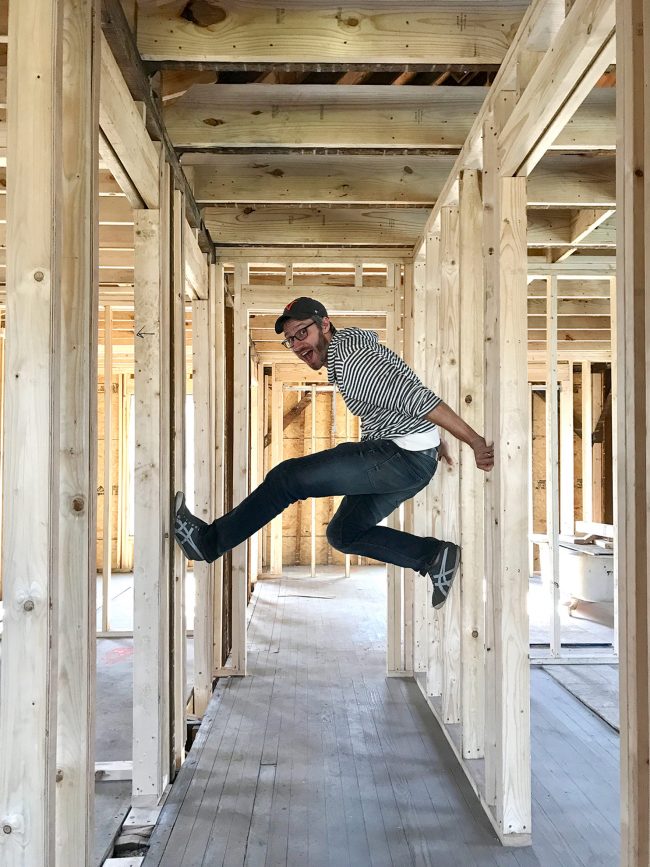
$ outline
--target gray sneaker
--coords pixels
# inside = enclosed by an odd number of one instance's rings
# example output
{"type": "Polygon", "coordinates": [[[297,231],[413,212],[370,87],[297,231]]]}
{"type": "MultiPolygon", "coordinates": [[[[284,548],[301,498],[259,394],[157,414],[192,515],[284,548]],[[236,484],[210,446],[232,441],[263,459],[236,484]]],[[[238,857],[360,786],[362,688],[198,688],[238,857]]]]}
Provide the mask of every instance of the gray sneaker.
{"type": "Polygon", "coordinates": [[[185,494],[180,491],[175,494],[174,511],[174,533],[175,539],[188,559],[203,561],[207,559],[200,545],[200,537],[204,528],[208,526],[205,522],[193,515],[188,509],[185,503],[185,494]]]}
{"type": "Polygon", "coordinates": [[[451,542],[441,542],[440,548],[434,559],[423,574],[428,574],[432,582],[432,605],[435,609],[439,609],[443,606],[447,599],[460,564],[461,556],[461,550],[459,546],[451,542]]]}

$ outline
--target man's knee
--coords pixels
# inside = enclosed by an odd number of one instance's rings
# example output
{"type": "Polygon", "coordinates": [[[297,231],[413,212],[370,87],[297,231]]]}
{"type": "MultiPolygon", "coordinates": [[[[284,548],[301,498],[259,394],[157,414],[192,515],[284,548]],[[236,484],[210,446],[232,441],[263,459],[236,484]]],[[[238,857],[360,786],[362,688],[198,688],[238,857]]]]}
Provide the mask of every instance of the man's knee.
{"type": "Polygon", "coordinates": [[[342,523],[334,517],[327,527],[326,534],[329,544],[335,549],[343,553],[348,554],[355,553],[352,549],[351,543],[344,538],[342,523]]]}
{"type": "Polygon", "coordinates": [[[288,501],[293,502],[299,499],[304,499],[302,476],[297,459],[291,458],[281,462],[274,467],[266,474],[265,483],[273,486],[280,491],[281,491],[288,501]]]}

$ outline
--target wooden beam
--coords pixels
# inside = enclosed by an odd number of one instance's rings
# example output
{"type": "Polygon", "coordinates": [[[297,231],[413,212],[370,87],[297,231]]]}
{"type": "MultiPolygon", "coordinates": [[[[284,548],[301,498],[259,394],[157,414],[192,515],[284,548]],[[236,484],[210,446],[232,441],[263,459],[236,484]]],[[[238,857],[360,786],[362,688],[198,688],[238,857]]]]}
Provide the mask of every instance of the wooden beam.
{"type": "Polygon", "coordinates": [[[223,264],[234,263],[243,260],[258,264],[271,263],[278,265],[311,263],[315,265],[323,263],[350,264],[381,261],[391,263],[405,263],[411,260],[411,248],[405,245],[394,249],[374,246],[364,246],[357,249],[343,246],[312,247],[279,245],[275,247],[263,246],[252,248],[243,246],[217,247],[218,260],[223,264]]]}
{"type": "MultiPolygon", "coordinates": [[[[136,806],[156,807],[169,780],[170,770],[169,719],[169,591],[166,558],[161,541],[166,531],[169,540],[170,503],[168,497],[168,481],[165,477],[165,438],[171,434],[166,422],[168,406],[164,406],[165,380],[168,375],[165,353],[164,307],[168,302],[168,251],[165,244],[169,214],[167,205],[164,210],[135,211],[135,328],[145,336],[135,343],[135,400],[136,414],[134,574],[134,610],[133,801],[136,806]]],[[[163,169],[161,191],[167,189],[164,179],[167,174],[163,169]]]]}
{"type": "MultiPolygon", "coordinates": [[[[234,352],[233,461],[232,495],[234,505],[238,505],[248,494],[249,436],[249,318],[242,294],[242,286],[248,282],[248,265],[242,264],[235,267],[233,323],[234,335],[234,352]]],[[[244,542],[232,550],[232,665],[234,675],[246,676],[247,654],[246,610],[248,602],[248,545],[244,542]]]]}
{"type": "MultiPolygon", "coordinates": [[[[3,554],[4,621],[0,713],[0,814],[3,818],[2,861],[9,867],[55,864],[55,829],[57,718],[57,654],[60,631],[59,569],[61,484],[73,486],[74,477],[62,476],[60,449],[61,401],[60,390],[62,291],[70,303],[76,287],[62,287],[61,221],[69,229],[71,219],[88,220],[87,201],[72,204],[70,186],[66,183],[64,198],[61,178],[62,128],[64,118],[74,135],[74,124],[84,123],[88,96],[85,81],[83,102],[64,113],[60,76],[63,39],[63,3],[29,1],[11,6],[9,31],[13,61],[8,71],[8,153],[12,169],[6,183],[13,203],[6,234],[10,243],[7,266],[11,283],[7,298],[4,421],[5,441],[3,491],[5,520],[3,554]]],[[[92,251],[87,234],[77,252],[86,266],[92,251]]],[[[78,384],[75,390],[75,412],[88,410],[78,384]]],[[[89,568],[88,552],[80,548],[72,555],[79,558],[79,568],[89,568]]],[[[66,236],[66,254],[76,254],[74,237],[66,236]]],[[[80,189],[90,180],[85,165],[80,189]]],[[[85,63],[77,72],[83,79],[88,71],[85,63]]],[[[65,504],[67,528],[70,503],[65,504]]],[[[83,277],[92,276],[90,266],[83,277]]],[[[80,361],[85,371],[87,357],[80,361]]]]}
{"type": "MultiPolygon", "coordinates": [[[[271,392],[272,407],[271,412],[271,467],[277,466],[283,459],[283,395],[282,380],[275,375],[279,365],[274,365],[271,392]]],[[[270,554],[270,572],[274,575],[281,575],[283,567],[283,537],[282,533],[283,523],[282,513],[273,519],[271,523],[270,554]]]]}
{"type": "MultiPolygon", "coordinates": [[[[209,302],[205,300],[195,300],[192,305],[193,390],[194,404],[194,464],[195,514],[208,523],[213,520],[211,489],[211,426],[209,340],[209,302]]],[[[203,717],[212,694],[213,650],[214,629],[212,621],[214,609],[211,564],[204,562],[195,562],[194,569],[196,592],[194,623],[194,712],[199,716],[203,717]]]]}
{"type": "MultiPolygon", "coordinates": [[[[462,552],[461,595],[461,698],[462,750],[464,758],[475,759],[484,757],[485,719],[485,614],[483,585],[485,572],[484,539],[484,510],[485,476],[475,466],[473,452],[465,447],[460,454],[460,527],[462,552]]],[[[477,431],[484,431],[485,360],[483,348],[484,332],[484,287],[482,261],[482,204],[479,173],[475,170],[465,170],[460,179],[460,288],[459,311],[474,310],[473,316],[459,316],[459,410],[466,421],[477,431]]]]}
{"type": "Polygon", "coordinates": [[[104,387],[103,414],[103,470],[102,474],[104,495],[102,511],[103,515],[102,526],[103,538],[102,561],[102,632],[110,631],[110,590],[112,571],[112,454],[112,351],[113,347],[112,326],[112,313],[110,307],[104,307],[103,371],[104,387]]]}
{"type": "Polygon", "coordinates": [[[379,5],[343,13],[339,7],[319,5],[277,10],[259,2],[243,5],[227,1],[212,10],[198,3],[190,4],[193,19],[181,18],[177,6],[165,10],[148,4],[138,11],[138,43],[143,57],[149,60],[181,59],[199,61],[320,63],[334,61],[348,64],[393,62],[401,65],[422,62],[474,64],[501,62],[508,47],[508,34],[516,31],[525,9],[520,5],[488,9],[474,8],[460,20],[455,9],[433,8],[423,15],[417,6],[405,7],[379,5]]]}
{"type": "MultiPolygon", "coordinates": [[[[459,208],[451,207],[441,210],[441,236],[440,259],[441,275],[438,335],[440,372],[439,395],[456,412],[460,411],[459,401],[460,397],[459,366],[460,334],[459,208]]],[[[461,723],[461,599],[456,585],[449,596],[442,612],[444,624],[442,710],[443,719],[448,724],[461,723]]],[[[440,496],[444,505],[440,523],[440,538],[461,543],[460,512],[460,441],[450,436],[446,441],[453,460],[452,467],[444,462],[440,464],[440,496]]]]}
{"type": "MultiPolygon", "coordinates": [[[[425,149],[426,154],[456,153],[465,145],[466,149],[461,165],[476,168],[476,143],[473,138],[475,118],[484,111],[485,89],[480,87],[440,88],[403,87],[398,90],[369,85],[363,87],[314,85],[297,88],[275,85],[194,85],[184,97],[163,110],[169,135],[186,160],[221,149],[283,149],[329,149],[339,153],[342,149],[381,150],[425,149]]],[[[563,151],[613,150],[615,146],[615,91],[611,89],[590,95],[550,146],[563,151]]]]}
{"type": "Polygon", "coordinates": [[[501,168],[504,175],[529,174],[610,64],[615,62],[615,0],[576,0],[550,47],[534,72],[529,83],[500,134],[501,168]]]}
{"type": "MultiPolygon", "coordinates": [[[[63,101],[61,214],[52,216],[52,223],[62,230],[61,285],[60,443],[59,608],[66,626],[58,630],[57,722],[56,863],[90,862],[93,853],[94,827],[94,695],[96,644],[96,598],[97,474],[97,439],[95,429],[97,410],[97,166],[96,162],[99,94],[98,30],[96,3],[63,2],[63,101]]],[[[5,656],[2,670],[9,676],[8,661],[5,656]]]]}
{"type": "Polygon", "coordinates": [[[208,280],[207,261],[199,246],[197,239],[187,220],[183,220],[183,233],[185,264],[186,292],[189,299],[197,299],[206,300],[208,296],[208,280]]]}
{"type": "Polygon", "coordinates": [[[426,221],[427,211],[422,208],[370,209],[361,210],[340,208],[324,209],[306,207],[298,209],[271,206],[257,209],[240,207],[205,208],[206,224],[220,243],[239,244],[296,244],[339,245],[343,244],[392,245],[412,245],[426,221]]]}
{"type": "MultiPolygon", "coordinates": [[[[226,372],[224,276],[223,266],[210,264],[209,269],[210,330],[210,363],[212,418],[212,423],[214,430],[214,442],[213,515],[222,515],[224,511],[226,481],[225,440],[226,408],[226,372]]],[[[223,558],[219,558],[214,565],[213,661],[216,669],[220,669],[222,665],[223,621],[223,587],[224,577],[223,558]]]]}
{"type": "Polygon", "coordinates": [[[222,155],[211,157],[211,163],[195,166],[195,196],[200,204],[225,203],[298,203],[316,205],[323,203],[354,204],[433,204],[445,181],[454,159],[448,155],[433,156],[390,155],[384,156],[329,156],[269,154],[260,153],[252,155],[222,155]]]}
{"type": "Polygon", "coordinates": [[[557,332],[558,302],[557,298],[558,286],[557,275],[547,277],[547,322],[546,331],[547,337],[546,348],[547,352],[546,379],[546,436],[545,440],[546,460],[546,532],[549,551],[548,597],[550,609],[549,623],[551,656],[561,655],[560,600],[559,534],[559,464],[557,379],[558,375],[558,337],[557,332]]]}
{"type": "Polygon", "coordinates": [[[619,105],[620,145],[617,154],[619,236],[615,318],[617,355],[616,428],[617,501],[615,522],[618,529],[616,554],[619,589],[620,651],[621,768],[621,867],[640,867],[650,861],[650,676],[648,622],[650,570],[648,527],[648,468],[650,464],[650,399],[647,391],[650,380],[650,354],[648,350],[650,314],[649,276],[650,262],[647,252],[648,214],[648,130],[647,97],[650,75],[648,66],[650,25],[647,3],[642,0],[618,0],[617,5],[617,75],[622,94],[619,105]]]}
{"type": "MultiPolygon", "coordinates": [[[[172,474],[174,491],[186,489],[186,435],[185,412],[187,381],[187,341],[183,239],[184,204],[181,190],[174,190],[172,200],[172,254],[173,260],[171,301],[172,383],[172,474]]],[[[187,725],[187,637],[185,596],[186,586],[186,559],[179,545],[174,545],[173,556],[173,590],[171,595],[172,615],[172,699],[173,715],[172,742],[174,773],[178,772],[184,760],[187,725]]]]}
{"type": "Polygon", "coordinates": [[[167,160],[171,167],[177,186],[183,191],[188,221],[193,228],[198,228],[201,248],[212,256],[214,252],[212,241],[203,223],[201,215],[172,145],[152,91],[150,81],[137,48],[132,29],[126,16],[120,0],[101,0],[102,29],[112,53],[119,67],[134,100],[143,103],[145,108],[145,124],[153,141],[161,141],[167,160]]]}
{"type": "Polygon", "coordinates": [[[590,155],[556,154],[548,151],[537,164],[529,176],[527,188],[527,198],[529,206],[549,207],[558,206],[580,206],[584,208],[604,209],[616,207],[615,155],[590,155]]]}
{"type": "Polygon", "coordinates": [[[525,14],[505,57],[482,105],[476,116],[443,190],[427,221],[423,234],[415,244],[414,253],[418,254],[427,235],[438,222],[441,207],[458,201],[458,179],[462,170],[466,168],[484,168],[484,124],[491,122],[494,112],[508,114],[503,110],[507,106],[508,113],[516,90],[520,61],[527,51],[545,51],[552,42],[555,34],[561,25],[561,15],[549,13],[549,4],[544,0],[533,0],[525,14]]]}
{"type": "Polygon", "coordinates": [[[101,37],[101,74],[100,127],[117,161],[147,207],[154,208],[158,207],[158,158],[156,149],[149,136],[141,115],[138,111],[105,37],[101,37]]]}
{"type": "MultiPolygon", "coordinates": [[[[427,383],[435,390],[438,386],[440,377],[439,370],[440,360],[438,346],[438,322],[440,317],[441,269],[441,241],[440,230],[427,235],[425,246],[425,277],[427,298],[425,352],[427,372],[427,383]]],[[[426,692],[428,696],[441,696],[443,684],[443,613],[433,608],[428,599],[427,612],[427,643],[426,692]]],[[[439,535],[442,507],[440,487],[435,484],[427,486],[428,533],[433,536],[439,535]]],[[[430,587],[427,583],[427,596],[430,587]]]]}

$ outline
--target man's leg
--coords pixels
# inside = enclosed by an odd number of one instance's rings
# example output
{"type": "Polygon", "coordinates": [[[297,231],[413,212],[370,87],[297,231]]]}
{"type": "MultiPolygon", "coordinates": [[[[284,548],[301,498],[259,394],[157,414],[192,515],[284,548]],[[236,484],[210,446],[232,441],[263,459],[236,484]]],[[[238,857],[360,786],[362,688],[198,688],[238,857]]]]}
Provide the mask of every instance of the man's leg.
{"type": "Polygon", "coordinates": [[[402,493],[390,494],[374,494],[346,496],[327,527],[327,538],[331,546],[344,553],[364,556],[424,573],[437,554],[442,543],[433,537],[421,537],[385,526],[378,526],[379,522],[392,513],[402,502],[415,496],[425,485],[420,485],[402,493]]]}
{"type": "Polygon", "coordinates": [[[205,525],[185,510],[176,514],[176,537],[188,556],[195,557],[199,550],[207,561],[214,560],[246,539],[283,511],[289,505],[299,499],[334,495],[399,494],[401,503],[414,490],[420,490],[433,476],[437,463],[434,451],[411,453],[405,452],[389,440],[341,444],[335,448],[283,462],[269,472],[262,484],[234,509],[211,524],[205,525]]]}

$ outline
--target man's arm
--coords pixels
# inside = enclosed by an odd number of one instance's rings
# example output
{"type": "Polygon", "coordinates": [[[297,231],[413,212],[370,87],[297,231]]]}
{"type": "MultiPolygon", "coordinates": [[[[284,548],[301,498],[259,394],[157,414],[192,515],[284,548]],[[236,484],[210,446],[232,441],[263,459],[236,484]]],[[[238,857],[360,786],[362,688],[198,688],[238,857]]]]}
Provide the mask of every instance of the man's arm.
{"type": "MultiPolygon", "coordinates": [[[[492,470],[494,463],[494,444],[487,444],[484,437],[479,434],[445,403],[441,402],[426,415],[426,419],[447,431],[461,441],[469,445],[474,452],[477,467],[485,471],[492,470]]],[[[451,459],[442,442],[440,452],[441,456],[451,463],[451,459]]]]}

